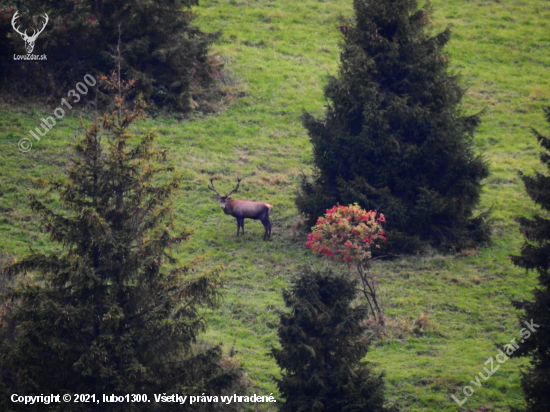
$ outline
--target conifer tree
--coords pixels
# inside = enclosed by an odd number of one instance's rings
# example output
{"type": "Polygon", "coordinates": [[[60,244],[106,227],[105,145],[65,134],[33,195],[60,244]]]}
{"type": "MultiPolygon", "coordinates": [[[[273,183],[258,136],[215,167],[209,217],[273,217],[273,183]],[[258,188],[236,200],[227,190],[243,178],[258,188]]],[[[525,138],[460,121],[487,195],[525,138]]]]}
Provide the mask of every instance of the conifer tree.
{"type": "Polygon", "coordinates": [[[478,202],[482,179],[489,175],[485,161],[473,153],[472,136],[480,121],[478,115],[464,115],[460,105],[464,92],[456,76],[448,72],[448,59],[443,49],[452,35],[449,28],[434,36],[430,36],[429,5],[419,9],[415,0],[354,0],[354,21],[341,21],[340,28],[345,40],[341,46],[339,76],[330,78],[324,94],[328,101],[324,118],[319,120],[305,111],[301,119],[311,139],[315,168],[312,182],[304,177],[296,202],[299,210],[308,218],[311,225],[331,206],[357,203],[366,210],[379,210],[387,217],[388,245],[397,250],[408,251],[426,243],[451,245],[465,247],[487,239],[483,218],[473,218],[473,210],[478,202]]]}
{"type": "Polygon", "coordinates": [[[287,400],[283,403],[278,404],[281,411],[288,412],[349,412],[353,411],[372,412],[395,411],[395,408],[384,408],[384,390],[383,375],[375,375],[367,364],[361,361],[368,351],[368,342],[364,335],[368,313],[366,305],[352,307],[352,302],[356,296],[356,288],[357,282],[343,275],[336,275],[328,270],[324,272],[305,267],[297,278],[293,280],[290,290],[283,291],[284,303],[292,312],[281,314],[278,335],[282,349],[272,349],[272,354],[282,371],[282,377],[276,381],[281,394],[287,400]]]}
{"type": "MultiPolygon", "coordinates": [[[[524,311],[520,317],[522,328],[525,321],[539,325],[534,333],[526,339],[522,340],[519,349],[512,354],[516,356],[531,356],[531,366],[522,378],[522,385],[525,395],[527,406],[526,412],[545,412],[550,411],[550,338],[550,219],[550,176],[546,173],[537,173],[532,177],[520,173],[527,193],[532,200],[543,209],[543,214],[535,216],[531,219],[523,217],[517,219],[520,224],[520,230],[525,239],[520,256],[511,256],[514,265],[530,270],[537,270],[539,286],[534,290],[534,300],[515,301],[513,306],[524,311]]],[[[550,170],[550,137],[546,137],[533,129],[533,133],[544,150],[540,156],[541,163],[550,170]]],[[[550,107],[546,107],[544,111],[548,122],[550,123],[550,107]]]]}
{"type": "MultiPolygon", "coordinates": [[[[125,109],[120,79],[114,76],[102,80],[117,90],[114,110],[86,128],[85,136],[75,145],[75,152],[65,180],[49,183],[50,190],[56,192],[63,207],[60,211],[53,209],[36,195],[31,196],[31,208],[41,219],[52,241],[63,245],[65,251],[32,254],[4,269],[3,276],[27,275],[26,280],[3,295],[2,327],[0,353],[0,410],[60,410],[142,411],[189,410],[189,404],[154,402],[153,394],[218,395],[237,381],[238,369],[220,367],[222,353],[220,346],[198,348],[195,344],[206,323],[200,308],[217,305],[218,297],[218,271],[197,273],[190,266],[179,266],[175,252],[191,233],[185,229],[176,231],[171,213],[171,204],[182,183],[178,174],[166,174],[173,169],[165,164],[167,151],[154,146],[156,136],[152,131],[135,137],[130,130],[132,123],[143,116],[144,104],[138,99],[133,110],[125,109]],[[63,403],[46,406],[40,403],[34,406],[11,402],[9,394],[21,395],[60,394],[93,394],[100,403],[63,403]],[[101,395],[147,394],[150,402],[102,403],[101,395]]],[[[216,404],[205,404],[195,410],[213,410],[216,404]]]]}

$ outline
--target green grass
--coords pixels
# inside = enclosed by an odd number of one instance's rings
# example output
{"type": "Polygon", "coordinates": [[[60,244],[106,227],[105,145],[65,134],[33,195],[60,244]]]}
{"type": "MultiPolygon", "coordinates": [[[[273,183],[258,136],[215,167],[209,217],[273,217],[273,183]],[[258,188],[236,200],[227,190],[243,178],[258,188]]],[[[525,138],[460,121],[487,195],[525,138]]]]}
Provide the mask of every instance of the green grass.
{"type": "MultiPolygon", "coordinates": [[[[305,249],[305,242],[292,228],[298,217],[292,200],[302,171],[311,172],[311,145],[298,117],[303,109],[321,116],[325,104],[322,92],[328,76],[337,74],[340,34],[337,29],[338,15],[351,15],[351,1],[287,0],[228,1],[202,0],[196,23],[206,31],[224,30],[221,41],[212,50],[225,58],[226,68],[239,83],[242,95],[216,116],[198,116],[183,122],[161,115],[139,124],[139,129],[157,128],[161,146],[171,148],[171,160],[185,176],[184,190],[176,203],[176,221],[196,230],[179,255],[185,260],[201,254],[210,265],[224,264],[226,281],[225,298],[220,309],[207,313],[210,327],[204,339],[223,343],[228,352],[233,347],[237,358],[241,359],[257,394],[277,393],[270,376],[280,373],[267,351],[276,344],[277,308],[282,308],[281,290],[298,267],[305,263],[321,264],[305,249]],[[274,205],[272,242],[262,242],[263,227],[257,222],[246,222],[247,235],[236,238],[236,221],[224,215],[206,187],[210,175],[217,173],[217,188],[222,192],[234,187],[236,173],[244,177],[239,196],[246,199],[266,201],[274,205]]],[[[484,405],[492,405],[491,411],[506,411],[509,405],[522,406],[519,369],[527,360],[510,359],[459,408],[450,395],[463,399],[462,390],[497,352],[494,342],[504,343],[519,335],[519,327],[510,300],[529,298],[536,276],[513,267],[506,256],[517,253],[522,243],[514,217],[530,215],[537,210],[527,198],[516,171],[541,170],[537,156],[539,149],[529,130],[548,131],[540,107],[550,104],[550,4],[534,0],[433,2],[433,21],[436,32],[453,23],[453,37],[447,48],[453,69],[469,89],[464,101],[465,114],[484,110],[483,120],[473,144],[490,162],[491,175],[485,182],[479,210],[492,207],[494,223],[494,245],[456,255],[426,254],[377,263],[385,309],[393,324],[402,325],[372,347],[367,359],[376,364],[376,371],[385,371],[388,398],[399,403],[404,411],[475,411],[484,405]],[[428,315],[427,331],[422,334],[402,333],[422,312],[428,315]]],[[[0,247],[5,259],[34,251],[60,249],[48,241],[29,209],[26,195],[34,190],[30,179],[60,175],[79,129],[76,112],[62,121],[25,155],[16,150],[17,141],[38,125],[40,117],[51,115],[57,104],[35,108],[32,104],[14,107],[5,102],[0,108],[0,247]]]]}

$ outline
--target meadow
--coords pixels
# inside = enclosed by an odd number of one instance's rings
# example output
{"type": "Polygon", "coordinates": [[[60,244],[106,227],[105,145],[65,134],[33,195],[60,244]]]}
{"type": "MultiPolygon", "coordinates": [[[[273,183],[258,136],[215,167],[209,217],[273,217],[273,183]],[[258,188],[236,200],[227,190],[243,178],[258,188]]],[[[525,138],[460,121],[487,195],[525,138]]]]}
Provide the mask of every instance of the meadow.
{"type": "MultiPolygon", "coordinates": [[[[175,202],[175,223],[195,229],[190,241],[182,246],[178,256],[185,262],[200,256],[207,266],[224,265],[224,299],[218,310],[206,311],[210,326],[202,339],[223,343],[226,352],[241,361],[252,386],[251,393],[279,395],[272,378],[280,373],[273,359],[266,355],[277,343],[278,309],[283,309],[281,291],[302,264],[322,265],[305,246],[305,238],[293,200],[302,173],[311,174],[312,158],[308,137],[298,117],[304,109],[320,117],[324,109],[323,89],[329,75],[337,75],[341,34],[337,29],[339,16],[352,16],[351,0],[250,0],[201,0],[195,23],[206,31],[222,30],[223,35],[211,52],[218,54],[235,83],[233,97],[219,114],[194,116],[184,119],[157,112],[138,125],[135,132],[156,129],[160,146],[171,150],[170,160],[184,176],[183,190],[175,202]],[[246,222],[246,236],[236,238],[236,220],[224,215],[206,185],[213,174],[220,192],[228,191],[236,185],[236,174],[244,177],[237,198],[269,202],[274,206],[272,241],[262,243],[263,228],[259,222],[246,222]]],[[[479,210],[492,209],[493,243],[457,253],[428,252],[374,263],[374,270],[379,274],[383,304],[390,323],[387,335],[374,343],[366,359],[385,375],[388,399],[407,411],[505,411],[523,404],[520,368],[528,364],[526,359],[509,359],[460,406],[450,397],[464,398],[462,390],[485,366],[485,361],[519,333],[520,326],[510,300],[529,299],[536,283],[535,274],[513,267],[507,256],[519,253],[522,242],[514,217],[531,215],[538,211],[525,193],[518,171],[530,174],[542,169],[538,159],[539,148],[529,129],[533,127],[548,135],[541,108],[550,104],[550,3],[533,0],[459,0],[451,2],[433,0],[432,27],[435,33],[452,24],[453,36],[447,48],[452,71],[459,74],[468,90],[464,100],[464,114],[483,112],[482,123],[474,138],[475,150],[489,161],[491,175],[485,180],[479,210]]],[[[82,115],[87,124],[94,111],[78,106],[25,154],[16,149],[19,142],[59,105],[55,102],[15,103],[6,95],[0,105],[0,264],[34,251],[60,251],[62,246],[50,243],[28,205],[28,194],[38,190],[31,181],[36,178],[57,178],[63,173],[72,145],[82,132],[77,116],[82,115]]]]}

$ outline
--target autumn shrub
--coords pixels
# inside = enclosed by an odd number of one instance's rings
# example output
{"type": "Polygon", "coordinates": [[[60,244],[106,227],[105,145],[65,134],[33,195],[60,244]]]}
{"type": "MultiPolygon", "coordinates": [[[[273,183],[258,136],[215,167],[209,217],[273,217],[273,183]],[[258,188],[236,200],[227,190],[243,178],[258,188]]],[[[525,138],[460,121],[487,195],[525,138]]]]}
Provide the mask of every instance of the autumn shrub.
{"type": "Polygon", "coordinates": [[[381,225],[385,220],[384,214],[379,214],[375,211],[366,211],[355,204],[348,206],[335,206],[327,210],[325,215],[319,218],[308,237],[307,245],[314,253],[347,265],[348,269],[355,268],[361,283],[361,290],[369,305],[372,313],[377,320],[383,323],[384,319],[382,311],[377,298],[377,284],[376,279],[370,268],[369,262],[372,257],[371,248],[380,248],[380,242],[386,242],[385,232],[381,225]]]}

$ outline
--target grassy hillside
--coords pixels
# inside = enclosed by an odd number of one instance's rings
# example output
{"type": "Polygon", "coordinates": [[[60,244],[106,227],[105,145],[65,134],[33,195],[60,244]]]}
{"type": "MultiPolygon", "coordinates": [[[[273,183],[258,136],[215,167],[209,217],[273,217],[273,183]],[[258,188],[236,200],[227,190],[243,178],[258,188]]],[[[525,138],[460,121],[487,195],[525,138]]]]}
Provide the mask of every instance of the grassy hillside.
{"type": "MultiPolygon", "coordinates": [[[[179,253],[183,260],[202,255],[210,265],[224,264],[227,287],[222,308],[208,313],[210,328],[204,339],[220,341],[242,361],[257,394],[277,393],[270,377],[279,373],[274,361],[265,354],[276,343],[277,309],[282,307],[281,290],[298,267],[305,263],[321,264],[305,249],[305,241],[295,229],[298,216],[292,200],[301,172],[310,173],[312,158],[308,138],[298,119],[303,108],[319,116],[323,111],[323,87],[329,75],[337,74],[339,33],[337,29],[338,14],[351,15],[351,0],[320,1],[316,0],[243,1],[201,0],[196,23],[206,31],[223,30],[222,41],[213,48],[226,61],[226,68],[240,83],[241,94],[222,113],[181,122],[166,116],[151,117],[139,126],[144,129],[157,128],[162,146],[170,148],[173,162],[187,178],[176,207],[177,221],[196,230],[191,240],[179,253]],[[274,207],[272,242],[261,242],[263,228],[259,222],[246,223],[247,235],[236,238],[236,221],[224,215],[206,187],[210,174],[218,174],[217,188],[221,192],[234,187],[236,174],[243,176],[239,197],[270,202],[274,207]]],[[[484,110],[483,122],[475,138],[476,148],[488,159],[492,175],[485,181],[480,210],[492,207],[494,223],[494,245],[453,255],[430,253],[377,264],[384,304],[393,325],[387,338],[374,345],[367,358],[385,372],[389,399],[399,403],[404,411],[475,411],[488,404],[494,412],[522,404],[519,367],[527,362],[515,359],[506,361],[460,408],[450,397],[464,398],[462,390],[497,352],[495,342],[504,344],[520,334],[510,299],[529,298],[536,277],[512,267],[506,256],[517,252],[522,242],[513,217],[530,214],[537,209],[528,201],[516,171],[530,172],[538,168],[538,146],[529,131],[531,126],[546,132],[541,107],[550,103],[550,4],[534,0],[433,2],[433,21],[436,32],[453,23],[453,37],[448,48],[453,70],[460,73],[469,90],[464,103],[466,114],[484,110]],[[425,333],[412,333],[412,323],[423,313],[428,319],[425,333]]],[[[18,151],[16,142],[39,124],[42,117],[51,115],[57,105],[12,105],[7,98],[0,107],[0,257],[5,261],[33,250],[54,250],[30,213],[26,195],[34,189],[30,179],[62,174],[71,144],[79,130],[76,109],[25,154],[18,151]]]]}

